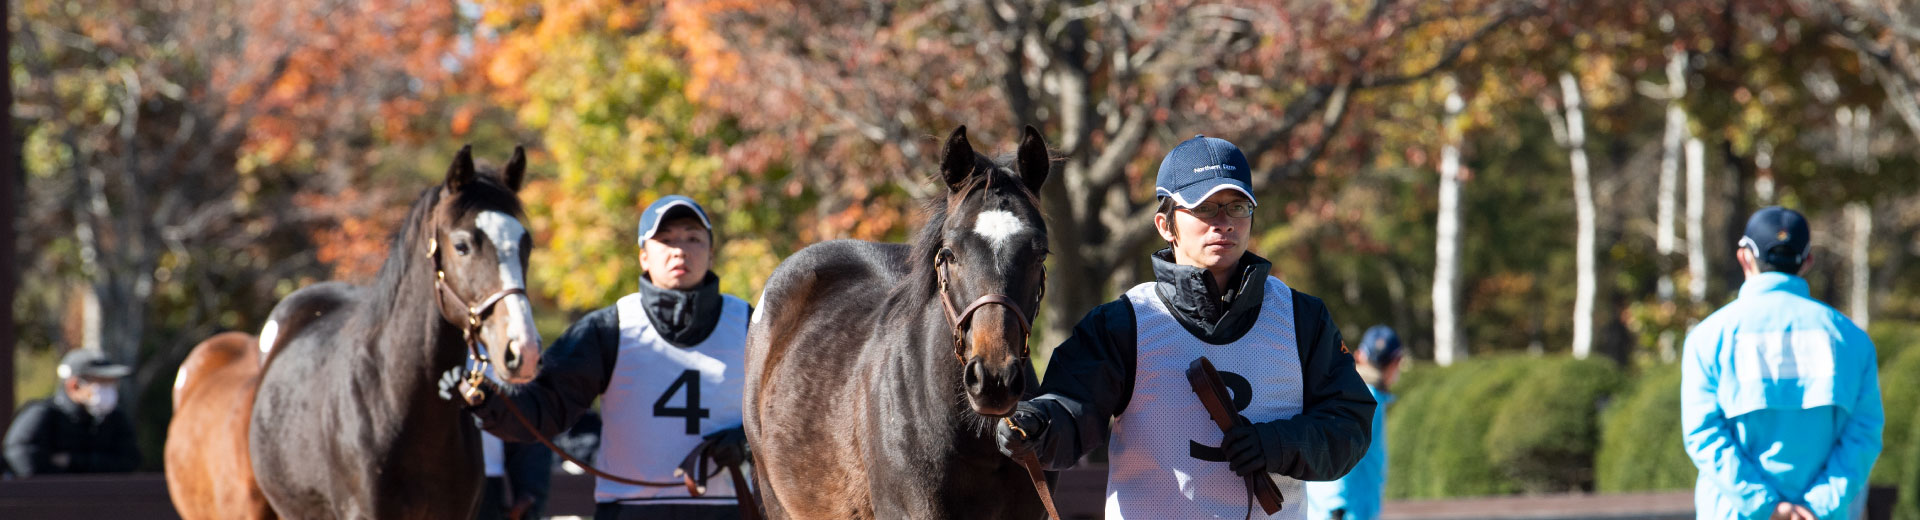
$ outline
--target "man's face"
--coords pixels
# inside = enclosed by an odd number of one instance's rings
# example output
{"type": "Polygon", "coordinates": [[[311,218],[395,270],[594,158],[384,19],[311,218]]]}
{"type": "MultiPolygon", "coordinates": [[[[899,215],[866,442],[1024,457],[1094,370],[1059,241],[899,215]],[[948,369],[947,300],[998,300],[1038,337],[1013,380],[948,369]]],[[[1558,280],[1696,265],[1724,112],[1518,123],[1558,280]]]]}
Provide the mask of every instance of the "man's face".
{"type": "Polygon", "coordinates": [[[681,217],[662,223],[656,233],[643,244],[639,256],[642,267],[653,284],[662,288],[674,290],[687,290],[699,285],[710,268],[711,248],[709,233],[696,217],[681,217]]]}
{"type": "Polygon", "coordinates": [[[1209,270],[1231,269],[1247,250],[1247,239],[1250,233],[1251,217],[1238,218],[1230,216],[1225,206],[1236,203],[1251,202],[1247,196],[1236,190],[1226,189],[1218,192],[1196,206],[1214,205],[1218,208],[1211,217],[1202,218],[1186,208],[1176,209],[1169,215],[1156,215],[1156,224],[1163,238],[1171,243],[1172,252],[1177,263],[1209,270]]]}
{"type": "Polygon", "coordinates": [[[67,379],[65,383],[69,398],[78,403],[86,403],[105,388],[114,388],[119,379],[98,377],[79,376],[67,379]]]}

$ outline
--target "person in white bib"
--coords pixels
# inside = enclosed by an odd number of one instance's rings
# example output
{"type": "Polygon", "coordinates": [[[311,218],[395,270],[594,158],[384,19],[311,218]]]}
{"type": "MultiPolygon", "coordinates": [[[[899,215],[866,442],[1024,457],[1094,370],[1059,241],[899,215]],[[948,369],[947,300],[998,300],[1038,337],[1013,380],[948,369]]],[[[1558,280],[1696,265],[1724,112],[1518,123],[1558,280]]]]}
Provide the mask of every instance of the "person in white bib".
{"type": "Polygon", "coordinates": [[[1170,246],[1151,255],[1156,280],[1138,285],[1114,301],[1096,307],[1077,324],[1071,337],[1054,350],[1037,397],[1018,404],[1009,421],[1001,421],[995,435],[1002,452],[1017,459],[1031,452],[1051,469],[1067,469],[1102,444],[1110,444],[1105,518],[1301,518],[1306,498],[1301,481],[1337,479],[1347,473],[1368,450],[1375,404],[1324,304],[1269,275],[1272,263],[1246,250],[1255,202],[1250,185],[1250,166],[1241,151],[1225,140],[1198,135],[1174,148],[1162,162],[1155,184],[1161,205],[1152,223],[1170,246]],[[1218,369],[1240,423],[1223,434],[1191,388],[1185,370],[1202,355],[1218,369]],[[1280,512],[1267,517],[1253,504],[1246,476],[1272,478],[1285,499],[1280,512]]]}
{"type": "MultiPolygon", "coordinates": [[[[603,424],[601,450],[595,460],[600,469],[617,476],[656,482],[679,481],[675,469],[698,447],[719,467],[739,465],[749,459],[741,415],[745,341],[752,306],[743,300],[719,293],[717,277],[710,270],[714,248],[710,220],[696,201],[678,195],[661,198],[644,210],[639,227],[639,259],[644,270],[638,291],[587,315],[572,325],[542,356],[539,374],[532,383],[502,389],[483,382],[482,400],[469,406],[485,430],[509,441],[536,441],[496,396],[509,396],[544,437],[552,438],[568,428],[600,397],[603,424]]],[[[595,485],[596,519],[736,519],[740,514],[731,480],[722,475],[707,482],[705,492],[696,497],[683,487],[640,487],[599,478],[595,485]]],[[[455,378],[443,381],[443,396],[453,396],[452,388],[465,386],[455,378]]]]}

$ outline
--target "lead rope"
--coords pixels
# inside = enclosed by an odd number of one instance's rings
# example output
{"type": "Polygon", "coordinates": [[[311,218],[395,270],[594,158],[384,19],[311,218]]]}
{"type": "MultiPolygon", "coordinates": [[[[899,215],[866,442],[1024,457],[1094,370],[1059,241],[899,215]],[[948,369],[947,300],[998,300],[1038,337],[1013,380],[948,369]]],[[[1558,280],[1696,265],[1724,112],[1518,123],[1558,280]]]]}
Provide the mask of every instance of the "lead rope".
{"type": "MultiPolygon", "coordinates": [[[[1046,481],[1037,456],[1031,452],[1024,452],[1015,460],[1025,468],[1033,484],[1048,515],[1051,520],[1060,520],[1061,518],[1057,511],[1052,498],[1050,487],[1046,481]]],[[[1004,423],[1021,436],[1023,440],[1029,439],[1028,433],[1022,429],[1008,417],[1003,417],[1004,423]]]]}

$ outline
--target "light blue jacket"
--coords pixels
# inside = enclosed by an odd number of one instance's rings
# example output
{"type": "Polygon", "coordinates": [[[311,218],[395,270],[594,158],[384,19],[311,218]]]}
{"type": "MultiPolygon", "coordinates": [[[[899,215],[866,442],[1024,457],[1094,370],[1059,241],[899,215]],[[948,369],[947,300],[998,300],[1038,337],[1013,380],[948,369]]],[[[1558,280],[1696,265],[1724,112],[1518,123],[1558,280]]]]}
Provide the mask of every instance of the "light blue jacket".
{"type": "Polygon", "coordinates": [[[1874,347],[1867,335],[1841,313],[1810,297],[1806,280],[1777,272],[1748,277],[1736,300],[1708,317],[1687,335],[1682,361],[1681,416],[1686,450],[1700,472],[1694,495],[1698,519],[1765,519],[1779,501],[1803,505],[1823,519],[1852,517],[1858,510],[1872,466],[1882,448],[1883,415],[1874,347]]]}
{"type": "Polygon", "coordinates": [[[1380,517],[1388,464],[1385,411],[1394,397],[1369,383],[1368,388],[1377,403],[1372,424],[1372,440],[1364,457],[1342,478],[1332,481],[1310,481],[1306,483],[1307,499],[1307,519],[1312,520],[1323,520],[1331,518],[1331,511],[1345,509],[1344,520],[1374,520],[1380,517]]]}

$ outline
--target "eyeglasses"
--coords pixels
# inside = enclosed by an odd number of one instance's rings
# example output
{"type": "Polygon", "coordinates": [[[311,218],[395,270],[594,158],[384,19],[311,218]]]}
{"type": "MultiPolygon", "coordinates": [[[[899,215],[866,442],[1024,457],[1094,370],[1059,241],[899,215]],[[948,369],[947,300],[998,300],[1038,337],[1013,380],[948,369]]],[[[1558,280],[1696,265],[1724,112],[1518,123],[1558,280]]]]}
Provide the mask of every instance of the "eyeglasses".
{"type": "Polygon", "coordinates": [[[1197,217],[1204,219],[1212,218],[1223,210],[1229,217],[1238,218],[1250,218],[1256,205],[1250,201],[1237,201],[1224,204],[1212,202],[1203,202],[1185,210],[1197,217]]]}

